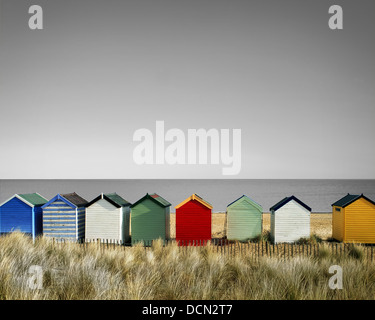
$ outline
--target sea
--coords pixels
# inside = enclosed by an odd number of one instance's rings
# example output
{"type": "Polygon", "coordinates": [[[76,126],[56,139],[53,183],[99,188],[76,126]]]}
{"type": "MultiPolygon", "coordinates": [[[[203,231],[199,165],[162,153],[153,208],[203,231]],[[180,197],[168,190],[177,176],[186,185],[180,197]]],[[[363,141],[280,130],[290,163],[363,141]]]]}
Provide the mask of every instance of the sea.
{"type": "Polygon", "coordinates": [[[0,204],[17,193],[30,193],[37,192],[49,200],[57,194],[61,194],[75,192],[88,201],[90,201],[102,193],[110,193],[115,192],[131,203],[135,202],[146,194],[156,193],[171,203],[171,212],[175,212],[174,207],[194,193],[198,195],[213,205],[213,212],[225,212],[227,205],[243,195],[248,196],[263,207],[263,212],[269,212],[269,208],[287,196],[293,195],[312,208],[312,212],[319,213],[331,213],[331,204],[348,194],[362,194],[375,201],[375,179],[368,180],[318,179],[283,179],[279,180],[265,179],[160,179],[98,180],[54,180],[0,180],[0,204]]]}

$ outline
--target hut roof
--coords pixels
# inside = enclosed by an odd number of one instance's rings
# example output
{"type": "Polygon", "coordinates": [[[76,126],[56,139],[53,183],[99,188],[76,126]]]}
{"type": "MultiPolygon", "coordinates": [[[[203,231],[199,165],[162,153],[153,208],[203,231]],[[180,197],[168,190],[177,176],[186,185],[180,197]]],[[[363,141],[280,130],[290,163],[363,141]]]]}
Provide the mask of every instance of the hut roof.
{"type": "Polygon", "coordinates": [[[375,205],[375,202],[364,196],[363,194],[359,195],[353,195],[348,193],[347,195],[342,198],[331,205],[331,206],[344,207],[345,207],[357,200],[361,198],[363,198],[375,205]]]}
{"type": "Polygon", "coordinates": [[[238,201],[244,198],[245,199],[252,203],[253,204],[261,211],[263,210],[262,206],[256,202],[252,199],[245,195],[243,195],[237,199],[226,206],[229,207],[234,204],[238,201]]]}
{"type": "Polygon", "coordinates": [[[5,201],[1,204],[0,205],[1,206],[15,197],[26,203],[28,205],[32,207],[36,206],[40,206],[43,205],[49,201],[40,195],[41,194],[36,193],[32,193],[30,194],[16,194],[10,198],[5,201]]]}
{"type": "Polygon", "coordinates": [[[311,211],[311,208],[305,204],[293,195],[289,197],[286,197],[280,201],[270,208],[270,211],[275,211],[277,210],[292,200],[296,201],[298,203],[303,207],[309,211],[311,211]]]}
{"type": "Polygon", "coordinates": [[[127,201],[120,196],[116,193],[105,193],[107,194],[102,194],[97,197],[88,203],[87,206],[88,207],[90,206],[101,199],[105,199],[116,207],[118,208],[123,207],[130,206],[131,204],[131,203],[127,201]]]}
{"type": "Polygon", "coordinates": [[[214,208],[213,207],[209,202],[205,200],[201,197],[195,193],[193,195],[186,199],[175,207],[175,209],[177,209],[182,206],[186,203],[192,200],[195,200],[199,202],[210,209],[214,208]]]}
{"type": "Polygon", "coordinates": [[[63,194],[60,195],[71,203],[78,207],[85,206],[88,204],[87,200],[84,199],[74,192],[73,193],[63,194]]]}
{"type": "Polygon", "coordinates": [[[129,206],[132,204],[120,196],[116,193],[106,193],[108,194],[104,194],[103,196],[109,199],[115,203],[122,207],[129,206]]]}
{"type": "Polygon", "coordinates": [[[49,201],[40,195],[41,194],[36,193],[32,193],[30,194],[19,194],[19,196],[26,200],[28,202],[35,206],[39,206],[43,205],[49,201]]]}
{"type": "Polygon", "coordinates": [[[151,195],[147,193],[145,196],[140,199],[130,206],[131,208],[135,206],[146,199],[149,199],[155,202],[159,205],[163,207],[166,207],[171,206],[171,203],[170,203],[166,200],[157,194],[155,193],[151,194],[151,195]]]}

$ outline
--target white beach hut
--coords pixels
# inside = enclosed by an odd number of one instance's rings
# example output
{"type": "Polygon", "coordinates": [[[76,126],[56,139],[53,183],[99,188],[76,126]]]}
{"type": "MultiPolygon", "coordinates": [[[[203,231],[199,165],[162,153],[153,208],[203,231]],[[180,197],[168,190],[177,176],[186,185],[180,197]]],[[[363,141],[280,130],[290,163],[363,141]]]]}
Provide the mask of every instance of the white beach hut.
{"type": "Polygon", "coordinates": [[[304,237],[310,237],[310,220],[311,208],[292,195],[292,196],[285,198],[270,208],[271,220],[271,239],[273,243],[294,242],[304,237]]]}
{"type": "Polygon", "coordinates": [[[102,194],[90,202],[89,203],[86,208],[86,227],[85,234],[86,240],[99,239],[103,241],[106,240],[111,240],[124,242],[128,242],[130,239],[130,203],[115,193],[111,193],[103,194],[102,194]]]}

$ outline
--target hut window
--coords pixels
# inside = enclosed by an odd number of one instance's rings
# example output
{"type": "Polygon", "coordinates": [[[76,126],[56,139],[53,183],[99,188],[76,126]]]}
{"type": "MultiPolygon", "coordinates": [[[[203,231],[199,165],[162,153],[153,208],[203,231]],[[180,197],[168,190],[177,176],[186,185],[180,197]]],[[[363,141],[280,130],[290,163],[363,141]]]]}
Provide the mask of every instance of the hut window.
{"type": "Polygon", "coordinates": [[[336,211],[340,212],[342,210],[339,208],[335,208],[336,211]]]}

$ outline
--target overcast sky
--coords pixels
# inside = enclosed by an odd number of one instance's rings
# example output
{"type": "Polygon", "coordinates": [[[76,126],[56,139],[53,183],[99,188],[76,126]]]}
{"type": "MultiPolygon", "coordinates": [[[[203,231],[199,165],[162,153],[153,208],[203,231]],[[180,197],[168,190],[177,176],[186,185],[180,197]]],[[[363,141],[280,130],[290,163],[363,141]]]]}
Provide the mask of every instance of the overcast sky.
{"type": "Polygon", "coordinates": [[[222,165],[135,165],[132,154],[137,143],[132,141],[134,131],[142,127],[155,131],[155,121],[164,120],[166,129],[242,129],[242,169],[239,175],[228,178],[375,178],[375,62],[375,2],[371,0],[348,1],[304,0],[168,0],[101,0],[40,0],[36,1],[0,0],[0,179],[63,178],[222,178],[222,165]],[[33,3],[42,6],[44,13],[44,30],[30,30],[28,9],[33,3]],[[340,4],[344,12],[344,30],[329,30],[329,5],[340,4]]]}

